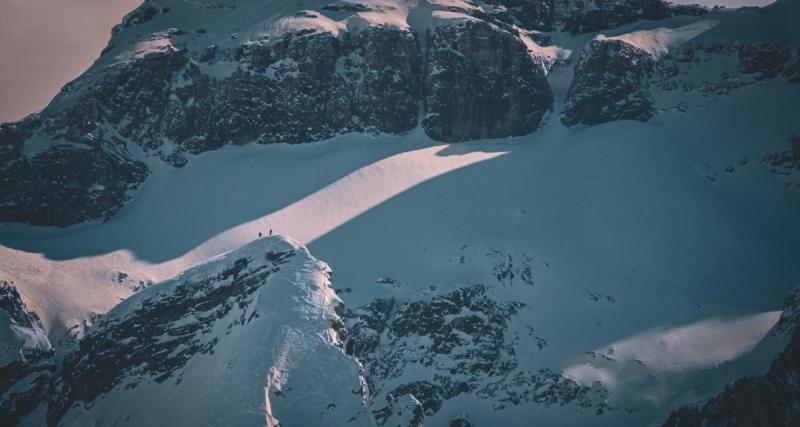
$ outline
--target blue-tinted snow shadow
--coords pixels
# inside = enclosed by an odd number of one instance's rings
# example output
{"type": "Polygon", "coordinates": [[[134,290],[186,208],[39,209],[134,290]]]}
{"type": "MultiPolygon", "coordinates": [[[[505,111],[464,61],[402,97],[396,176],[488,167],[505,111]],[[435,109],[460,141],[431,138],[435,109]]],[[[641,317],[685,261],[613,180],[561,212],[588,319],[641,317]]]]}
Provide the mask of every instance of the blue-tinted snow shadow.
{"type": "MultiPolygon", "coordinates": [[[[325,141],[296,145],[263,145],[233,146],[195,156],[182,169],[158,168],[140,188],[132,201],[108,222],[96,222],[63,229],[12,224],[0,225],[0,244],[25,251],[40,253],[52,260],[65,260],[105,254],[121,249],[130,250],[138,259],[155,263],[171,260],[188,252],[214,237],[241,224],[266,216],[305,198],[357,170],[391,156],[417,149],[440,145],[446,150],[447,145],[433,142],[417,130],[408,135],[388,136],[346,135],[325,141]]],[[[477,150],[486,151],[490,144],[480,144],[476,147],[465,144],[456,150],[462,154],[477,150]]],[[[515,144],[503,144],[503,150],[513,149],[515,144]]],[[[269,225],[260,232],[269,234],[269,225]]]]}
{"type": "Polygon", "coordinates": [[[0,243],[6,246],[31,252],[41,252],[49,259],[62,260],[103,254],[122,249],[129,249],[140,259],[152,262],[168,261],[185,253],[226,230],[276,211],[297,201],[362,167],[399,152],[419,147],[421,143],[406,142],[399,138],[391,138],[387,141],[361,135],[349,135],[332,140],[299,145],[233,146],[195,156],[181,169],[162,168],[154,172],[136,193],[135,198],[108,222],[84,224],[64,229],[18,225],[0,226],[0,243]]]}

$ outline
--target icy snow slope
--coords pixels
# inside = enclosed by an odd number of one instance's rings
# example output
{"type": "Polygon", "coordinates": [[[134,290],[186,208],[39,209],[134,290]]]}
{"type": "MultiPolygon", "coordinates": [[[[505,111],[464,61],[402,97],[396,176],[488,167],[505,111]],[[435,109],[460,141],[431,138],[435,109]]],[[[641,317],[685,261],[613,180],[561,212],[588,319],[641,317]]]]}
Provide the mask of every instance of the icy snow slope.
{"type": "MultiPolygon", "coordinates": [[[[369,338],[375,329],[366,314],[381,313],[377,298],[392,302],[377,346],[355,349],[367,365],[376,401],[395,390],[411,390],[426,407],[428,423],[439,426],[465,411],[475,425],[525,425],[533,416],[541,425],[643,425],[665,417],[672,405],[705,396],[734,378],[716,372],[713,367],[746,354],[776,322],[781,302],[800,278],[800,201],[760,160],[765,154],[788,149],[787,137],[798,130],[797,103],[800,87],[775,79],[761,81],[682,111],[663,111],[645,123],[623,121],[568,129],[552,118],[542,130],[528,137],[447,145],[433,143],[418,131],[402,136],[345,135],[320,144],[228,147],[193,157],[183,169],[160,168],[135,200],[109,222],[60,230],[13,226],[2,229],[0,274],[17,285],[28,307],[38,311],[53,339],[92,314],[105,312],[141,284],[166,279],[217,254],[233,249],[269,231],[298,237],[335,271],[335,286],[357,322],[352,326],[369,338]],[[423,313],[452,310],[428,331],[410,328],[421,307],[423,313]],[[501,368],[477,366],[474,373],[461,367],[469,347],[482,350],[475,360],[502,360],[501,368]],[[398,369],[383,369],[379,355],[405,355],[398,369]]],[[[724,40],[757,19],[750,13],[733,15],[696,39],[702,41],[724,40]]],[[[554,111],[559,110],[572,70],[556,67],[548,77],[556,95],[554,111]]],[[[664,26],[676,28],[693,23],[679,19],[664,23],[641,23],[606,34],[611,36],[664,26]]],[[[558,41],[565,47],[578,50],[592,35],[558,41]]],[[[793,31],[779,22],[768,30],[796,40],[793,31]]],[[[716,68],[699,68],[700,79],[717,79],[716,68]]],[[[682,94],[658,93],[668,99],[682,94]]],[[[763,14],[773,24],[776,14],[763,14]]]]}

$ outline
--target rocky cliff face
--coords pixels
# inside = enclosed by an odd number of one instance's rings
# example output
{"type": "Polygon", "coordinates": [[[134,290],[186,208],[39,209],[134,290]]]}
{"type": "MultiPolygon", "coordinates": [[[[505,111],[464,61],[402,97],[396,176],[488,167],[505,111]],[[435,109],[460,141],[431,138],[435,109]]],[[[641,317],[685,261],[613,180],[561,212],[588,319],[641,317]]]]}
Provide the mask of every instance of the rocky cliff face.
{"type": "Polygon", "coordinates": [[[363,363],[375,406],[381,407],[382,401],[391,402],[392,396],[411,394],[419,401],[426,415],[435,415],[446,401],[465,395],[473,396],[495,410],[531,403],[543,406],[570,405],[579,408],[606,408],[603,388],[584,387],[556,372],[544,369],[534,372],[520,369],[516,351],[516,340],[509,330],[515,316],[526,305],[518,302],[501,302],[492,297],[492,292],[483,285],[461,286],[442,293],[416,295],[404,300],[392,298],[378,299],[349,313],[347,323],[348,334],[347,351],[363,363]]]}
{"type": "Polygon", "coordinates": [[[32,411],[46,395],[53,366],[52,359],[53,352],[50,343],[42,330],[38,316],[27,308],[13,283],[0,280],[0,342],[4,343],[0,351],[0,425],[17,425],[21,419],[32,411]]]}
{"type": "MultiPolygon", "coordinates": [[[[610,2],[533,1],[500,0],[470,3],[384,1],[319,3],[304,11],[288,3],[266,15],[256,4],[148,1],[124,18],[98,62],[81,77],[66,86],[43,113],[0,127],[0,195],[5,201],[0,207],[0,221],[60,226],[110,218],[126,203],[149,174],[146,157],[158,158],[176,168],[186,164],[190,156],[229,144],[317,141],[348,132],[402,134],[420,125],[432,139],[449,142],[523,135],[536,131],[552,104],[553,95],[544,75],[555,60],[553,50],[544,51],[533,41],[545,42],[549,37],[535,30],[588,31],[611,27],[640,18],[655,19],[689,11],[668,6],[659,0],[621,0],[610,2]]],[[[605,116],[626,116],[640,104],[605,116]]]]}
{"type": "Polygon", "coordinates": [[[707,10],[697,6],[674,5],[658,0],[587,0],[553,0],[553,21],[561,24],[562,29],[575,33],[584,33],[613,28],[642,19],[657,20],[679,15],[689,15],[698,16],[706,14],[707,10]]]}
{"type": "Polygon", "coordinates": [[[403,133],[416,126],[419,95],[420,54],[416,39],[409,32],[385,27],[374,27],[336,37],[329,33],[290,33],[275,41],[263,40],[246,43],[230,51],[211,50],[202,62],[192,62],[181,77],[187,82],[176,91],[164,128],[166,135],[185,151],[193,153],[214,149],[216,145],[251,142],[302,142],[324,139],[343,132],[403,133]],[[213,67],[229,67],[232,71],[229,76],[217,80],[202,71],[213,67]]]}
{"type": "MultiPolygon", "coordinates": [[[[305,248],[276,237],[261,239],[221,258],[189,270],[174,280],[157,284],[124,301],[99,320],[85,336],[58,349],[58,358],[45,358],[47,365],[22,360],[14,361],[14,376],[3,375],[2,415],[10,426],[24,421],[32,425],[73,425],[129,423],[137,425],[173,424],[216,423],[278,425],[335,425],[346,419],[353,425],[370,425],[373,417],[365,405],[367,394],[358,362],[345,355],[338,336],[343,327],[339,300],[329,285],[329,268],[312,257],[305,248]]],[[[394,417],[404,406],[399,404],[389,412],[394,417]]]]}
{"type": "Polygon", "coordinates": [[[715,98],[768,79],[782,79],[788,82],[797,82],[797,48],[782,39],[741,42],[731,41],[706,43],[690,41],[697,34],[713,26],[715,22],[708,20],[675,29],[659,29],[628,33],[613,37],[597,36],[585,46],[575,67],[574,77],[568,91],[561,119],[566,126],[578,124],[594,125],[610,121],[623,120],[647,121],[660,110],[687,111],[686,100],[694,97],[715,98]],[[654,94],[659,91],[673,93],[660,102],[654,94]],[[678,104],[674,104],[676,98],[682,99],[678,104]]]}
{"type": "Polygon", "coordinates": [[[705,14],[707,10],[699,6],[675,5],[659,0],[534,0],[530,1],[518,0],[490,0],[485,3],[501,6],[505,9],[499,14],[505,21],[517,24],[523,27],[543,31],[561,30],[573,33],[585,33],[612,28],[641,19],[656,20],[678,15],[690,15],[697,16],[705,14]]]}
{"type": "Polygon", "coordinates": [[[428,135],[437,140],[446,141],[459,141],[523,135],[533,132],[538,128],[542,118],[552,105],[552,92],[545,78],[546,71],[519,38],[510,32],[502,30],[484,21],[465,17],[456,19],[435,27],[428,33],[426,70],[424,80],[426,117],[421,124],[428,135]]]}
{"type": "MultiPolygon", "coordinates": [[[[123,147],[114,146],[114,141],[92,141],[88,144],[74,143],[64,143],[31,155],[23,154],[22,142],[27,140],[19,136],[32,124],[39,122],[36,116],[22,122],[0,126],[0,148],[3,152],[0,161],[0,192],[5,201],[0,206],[0,218],[6,222],[21,222],[37,225],[65,226],[92,219],[108,219],[130,199],[132,192],[147,178],[148,170],[143,163],[132,158],[123,147]]],[[[30,136],[27,143],[33,145],[36,136],[30,136]]]]}
{"type": "Polygon", "coordinates": [[[567,127],[579,123],[593,125],[610,121],[628,119],[645,121],[655,114],[654,100],[649,91],[648,78],[656,62],[648,52],[622,40],[604,39],[594,39],[584,48],[577,64],[574,79],[568,91],[566,104],[561,116],[562,121],[567,127]]]}

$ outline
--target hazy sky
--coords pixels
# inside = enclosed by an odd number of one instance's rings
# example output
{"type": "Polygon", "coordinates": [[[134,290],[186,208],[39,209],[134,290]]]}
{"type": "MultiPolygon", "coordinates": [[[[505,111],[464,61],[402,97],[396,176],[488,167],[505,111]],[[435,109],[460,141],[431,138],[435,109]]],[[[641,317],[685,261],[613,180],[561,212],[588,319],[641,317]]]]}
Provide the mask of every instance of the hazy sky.
{"type": "MultiPolygon", "coordinates": [[[[123,15],[137,6],[143,0],[0,0],[0,122],[15,120],[43,108],[65,83],[75,78],[97,58],[109,39],[111,27],[120,21],[123,15]]],[[[723,4],[732,7],[769,4],[774,0],[672,0],[676,3],[699,3],[707,5],[723,4]]]]}
{"type": "Polygon", "coordinates": [[[15,120],[43,108],[65,83],[77,77],[96,59],[110,37],[110,29],[128,12],[140,4],[143,0],[0,0],[0,122],[15,120]]]}

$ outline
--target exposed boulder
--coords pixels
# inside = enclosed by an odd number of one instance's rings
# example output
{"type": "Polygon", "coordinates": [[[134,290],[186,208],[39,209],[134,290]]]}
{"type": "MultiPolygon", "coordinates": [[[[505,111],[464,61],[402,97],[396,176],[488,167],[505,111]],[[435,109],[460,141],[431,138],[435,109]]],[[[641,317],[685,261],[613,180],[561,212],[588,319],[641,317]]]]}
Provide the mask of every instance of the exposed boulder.
{"type": "Polygon", "coordinates": [[[112,30],[112,34],[115,34],[125,28],[128,28],[134,25],[142,24],[149,21],[159,14],[163,14],[169,12],[169,8],[163,6],[157,2],[152,0],[146,0],[145,2],[123,17],[122,23],[116,26],[112,30]]]}
{"type": "Polygon", "coordinates": [[[459,416],[452,419],[449,424],[449,427],[475,427],[475,425],[469,421],[468,417],[464,414],[459,415],[459,416]]]}
{"type": "Polygon", "coordinates": [[[117,212],[149,174],[145,165],[129,152],[130,143],[138,145],[148,154],[158,156],[176,168],[187,164],[186,153],[194,154],[218,148],[226,144],[315,141],[348,131],[403,133],[416,126],[420,99],[421,54],[414,35],[407,31],[384,26],[366,28],[337,37],[327,33],[290,33],[272,41],[245,43],[232,50],[199,52],[196,56],[167,44],[90,74],[66,86],[43,114],[0,127],[0,197],[8,201],[0,207],[0,221],[61,226],[67,226],[95,219],[107,219],[117,212]]]}
{"type": "Polygon", "coordinates": [[[649,91],[648,77],[654,68],[655,61],[651,54],[622,40],[595,38],[583,50],[576,66],[574,79],[568,91],[565,108],[561,114],[561,121],[568,126],[579,124],[593,125],[611,121],[627,119],[645,121],[655,114],[654,101],[649,91]]]}

